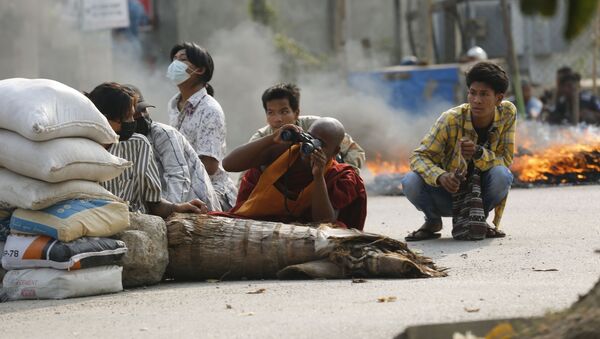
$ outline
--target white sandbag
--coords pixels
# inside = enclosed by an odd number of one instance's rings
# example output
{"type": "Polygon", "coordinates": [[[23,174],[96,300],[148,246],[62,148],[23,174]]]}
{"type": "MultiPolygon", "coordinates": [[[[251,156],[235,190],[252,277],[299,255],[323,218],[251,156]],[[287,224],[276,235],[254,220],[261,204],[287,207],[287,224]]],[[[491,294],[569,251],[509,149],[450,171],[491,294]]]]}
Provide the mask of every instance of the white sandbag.
{"type": "MultiPolygon", "coordinates": [[[[32,210],[38,210],[46,208],[65,200],[76,199],[98,199],[119,201],[121,200],[96,182],[84,180],[71,180],[58,183],[49,183],[20,175],[4,168],[0,168],[0,209],[9,209],[20,208],[32,210]]],[[[0,221],[2,218],[2,214],[0,210],[0,221]]]]}
{"type": "Polygon", "coordinates": [[[108,238],[86,237],[69,242],[62,242],[46,236],[36,236],[10,235],[6,241],[1,261],[3,269],[8,270],[35,268],[48,268],[74,270],[93,267],[119,264],[122,257],[128,251],[123,241],[108,238]]]}
{"type": "Polygon", "coordinates": [[[69,242],[85,236],[100,237],[110,237],[126,229],[129,225],[129,216],[128,205],[121,202],[105,200],[87,200],[75,199],[65,201],[42,210],[36,211],[21,209],[16,209],[11,216],[10,224],[11,232],[16,233],[25,233],[45,235],[65,242],[69,242]]]}
{"type": "Polygon", "coordinates": [[[121,275],[122,267],[111,265],[113,266],[103,266],[71,271],[59,270],[47,268],[16,270],[8,271],[4,277],[3,282],[3,289],[4,297],[10,300],[37,299],[61,299],[75,297],[89,296],[117,292],[122,291],[121,275]]]}
{"type": "Polygon", "coordinates": [[[131,166],[132,162],[117,157],[111,154],[101,145],[91,140],[82,138],[63,138],[39,142],[31,141],[13,132],[0,129],[0,139],[2,143],[0,150],[0,166],[22,175],[48,182],[59,182],[77,179],[96,181],[106,181],[118,176],[127,168],[131,166]]]}
{"type": "Polygon", "coordinates": [[[31,140],[39,141],[65,137],[80,137],[89,138],[103,144],[110,144],[118,141],[118,137],[111,127],[106,119],[86,96],[74,89],[56,81],[44,79],[34,79],[14,78],[0,81],[0,128],[14,131],[31,140]]]}

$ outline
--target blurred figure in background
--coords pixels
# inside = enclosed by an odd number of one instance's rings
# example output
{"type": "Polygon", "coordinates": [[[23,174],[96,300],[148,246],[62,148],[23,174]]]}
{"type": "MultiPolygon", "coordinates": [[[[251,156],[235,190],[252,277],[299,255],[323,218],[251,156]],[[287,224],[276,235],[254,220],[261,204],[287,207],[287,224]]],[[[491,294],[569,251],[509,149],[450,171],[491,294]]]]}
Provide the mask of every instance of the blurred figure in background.
{"type": "Polygon", "coordinates": [[[587,90],[583,91],[580,90],[580,83],[581,77],[579,73],[574,72],[568,73],[564,71],[559,79],[554,102],[553,105],[549,105],[546,118],[546,121],[552,124],[576,123],[583,122],[590,124],[600,124],[600,100],[592,92],[587,90]]]}
{"type": "MultiPolygon", "coordinates": [[[[541,115],[544,105],[540,99],[533,95],[532,90],[532,86],[530,82],[526,80],[522,80],[521,83],[523,97],[525,105],[525,116],[527,120],[541,120],[541,115]]],[[[509,101],[516,105],[516,101],[514,97],[509,98],[509,101]]]]}

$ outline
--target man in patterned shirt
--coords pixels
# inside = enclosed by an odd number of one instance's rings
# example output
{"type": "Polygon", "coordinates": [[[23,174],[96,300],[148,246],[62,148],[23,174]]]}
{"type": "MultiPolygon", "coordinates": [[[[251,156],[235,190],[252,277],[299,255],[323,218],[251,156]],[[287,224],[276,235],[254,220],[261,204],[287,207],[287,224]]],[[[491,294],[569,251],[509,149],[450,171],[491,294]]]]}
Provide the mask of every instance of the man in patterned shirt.
{"type": "Polygon", "coordinates": [[[155,215],[165,218],[175,212],[184,213],[190,212],[195,213],[206,213],[208,210],[205,203],[197,199],[182,203],[173,203],[161,198],[161,184],[151,145],[144,135],[134,134],[136,123],[133,118],[135,107],[135,94],[119,84],[107,82],[98,86],[90,93],[86,94],[102,114],[106,116],[110,125],[120,138],[118,143],[106,146],[109,152],[114,155],[131,161],[133,165],[116,178],[101,183],[105,188],[120,198],[128,202],[130,211],[138,211],[155,215]]]}
{"type": "Polygon", "coordinates": [[[508,77],[502,68],[491,62],[484,61],[476,64],[469,70],[466,76],[468,91],[468,102],[443,113],[412,154],[410,161],[412,171],[405,175],[402,182],[405,195],[414,206],[425,214],[425,223],[417,230],[406,236],[406,241],[414,241],[439,238],[442,227],[442,217],[452,216],[452,194],[457,193],[461,183],[460,177],[468,170],[463,166],[467,161],[481,171],[481,193],[485,218],[491,210],[495,208],[494,229],[488,225],[486,237],[501,237],[505,234],[498,229],[508,192],[513,179],[509,167],[513,161],[516,119],[516,108],[511,102],[502,100],[508,87],[508,77]]]}

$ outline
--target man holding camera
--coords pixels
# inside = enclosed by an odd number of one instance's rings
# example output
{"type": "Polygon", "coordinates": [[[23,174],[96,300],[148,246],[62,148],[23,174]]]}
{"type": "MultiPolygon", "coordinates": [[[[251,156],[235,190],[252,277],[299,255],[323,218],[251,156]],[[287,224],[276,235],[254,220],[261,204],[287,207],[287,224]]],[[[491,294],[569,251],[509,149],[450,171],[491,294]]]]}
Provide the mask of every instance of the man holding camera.
{"type": "Polygon", "coordinates": [[[337,163],[335,157],[339,152],[341,143],[345,135],[344,127],[338,120],[331,118],[321,118],[314,122],[306,134],[300,126],[289,124],[283,126],[272,135],[268,135],[238,147],[223,159],[224,170],[231,172],[247,171],[242,180],[236,204],[228,213],[216,213],[219,215],[269,221],[310,223],[314,222],[333,223],[344,228],[363,229],[366,216],[366,192],[363,181],[350,165],[337,163]]]}

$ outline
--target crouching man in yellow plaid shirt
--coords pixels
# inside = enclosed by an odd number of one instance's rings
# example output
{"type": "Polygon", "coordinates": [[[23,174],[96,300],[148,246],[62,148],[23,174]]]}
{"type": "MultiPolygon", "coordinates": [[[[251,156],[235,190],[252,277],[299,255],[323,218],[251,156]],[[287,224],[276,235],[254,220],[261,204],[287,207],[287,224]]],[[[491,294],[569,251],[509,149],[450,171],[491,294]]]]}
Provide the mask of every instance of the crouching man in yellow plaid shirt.
{"type": "Polygon", "coordinates": [[[476,64],[466,73],[466,82],[468,89],[468,102],[445,112],[441,115],[410,158],[411,170],[403,179],[403,191],[410,202],[419,210],[425,213],[425,223],[417,230],[409,234],[405,239],[411,241],[439,238],[442,227],[441,217],[452,217],[452,194],[457,193],[461,184],[460,176],[472,172],[474,167],[481,171],[481,196],[483,205],[484,223],[490,210],[495,208],[494,229],[488,225],[486,237],[501,237],[505,234],[498,229],[499,223],[513,178],[509,168],[513,160],[516,122],[516,108],[512,103],[502,100],[508,87],[509,82],[506,72],[499,66],[491,62],[484,61],[476,64]]]}

